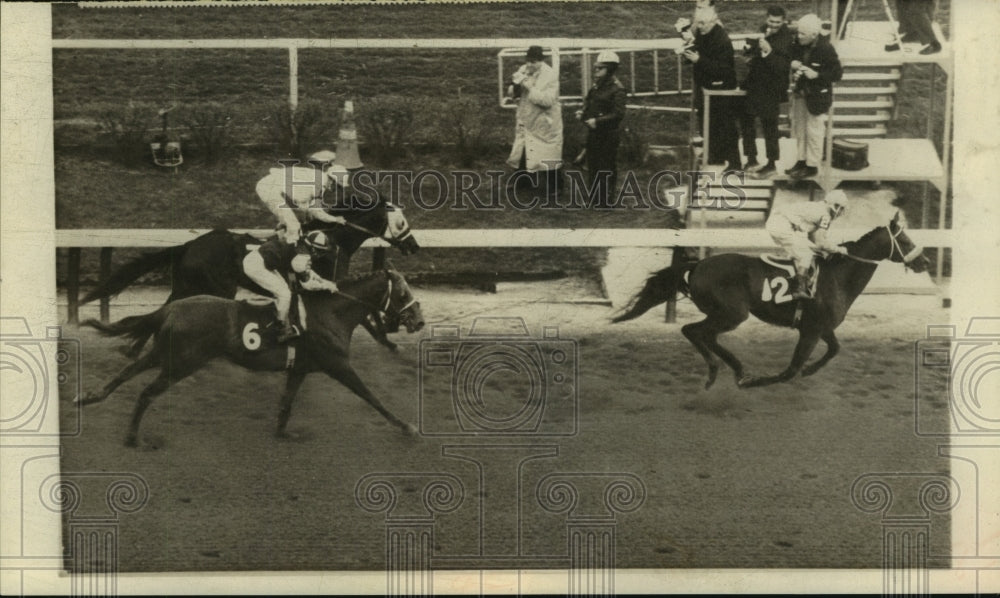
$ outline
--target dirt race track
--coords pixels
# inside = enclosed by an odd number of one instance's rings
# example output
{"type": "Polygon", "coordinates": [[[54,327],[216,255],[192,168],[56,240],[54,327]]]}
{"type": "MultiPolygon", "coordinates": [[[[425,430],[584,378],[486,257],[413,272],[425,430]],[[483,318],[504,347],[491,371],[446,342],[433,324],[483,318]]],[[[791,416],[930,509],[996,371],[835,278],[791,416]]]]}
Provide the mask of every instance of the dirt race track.
{"type": "MultiPolygon", "coordinates": [[[[391,411],[417,424],[419,343],[435,324],[460,324],[464,334],[477,316],[523,317],[533,338],[540,339],[543,326],[557,326],[560,339],[574,340],[579,352],[578,431],[572,436],[465,437],[405,437],[355,396],[319,373],[308,379],[298,397],[289,427],[294,439],[280,441],[271,435],[282,378],[278,373],[250,373],[224,362],[211,364],[158,398],[144,418],[138,450],[121,446],[136,394],[154,376],[151,371],[124,385],[105,402],[83,408],[81,435],[64,440],[63,472],[130,472],[141,476],[149,486],[149,501],[137,512],[120,517],[119,571],[320,570],[384,570],[386,555],[385,513],[364,511],[355,501],[355,486],[368,473],[450,473],[464,488],[456,509],[435,516],[434,566],[447,566],[448,558],[481,554],[564,557],[567,552],[566,515],[542,510],[535,492],[540,479],[553,472],[631,473],[643,482],[644,502],[635,511],[616,514],[616,566],[640,568],[764,567],[865,568],[882,566],[880,516],[862,512],[851,501],[851,485],[866,472],[948,472],[948,461],[937,456],[937,440],[914,435],[914,342],[924,337],[927,325],[948,322],[936,296],[862,295],[838,331],[843,353],[815,376],[765,388],[738,391],[728,370],[710,391],[702,390],[706,367],[678,329],[698,316],[689,301],[679,304],[678,324],[664,324],[662,306],[633,322],[610,326],[606,305],[540,303],[515,289],[494,294],[416,289],[429,327],[417,335],[396,334],[401,350],[393,356],[361,332],[355,336],[353,362],[360,375],[391,411]],[[449,456],[460,443],[507,447],[478,450],[494,459],[481,478],[474,462],[449,456]],[[529,453],[558,453],[527,461],[529,453]]],[[[721,339],[755,373],[776,373],[790,359],[795,333],[751,321],[721,339]]],[[[121,343],[81,328],[83,390],[95,389],[127,362],[115,349],[121,343]]],[[[502,403],[530,391],[524,379],[500,373],[489,378],[485,392],[497,414],[513,407],[502,403]]],[[[424,426],[441,430],[455,423],[448,400],[424,401],[424,426]]],[[[949,553],[948,519],[942,515],[932,519],[931,555],[949,553]]],[[[919,410],[943,421],[948,413],[940,397],[920,399],[919,410]]],[[[550,424],[563,430],[574,421],[564,402],[550,424]]],[[[399,477],[400,506],[421,489],[399,477]]],[[[63,421],[69,422],[75,411],[63,397],[63,421]]],[[[447,388],[424,396],[447,397],[447,388]]]]}

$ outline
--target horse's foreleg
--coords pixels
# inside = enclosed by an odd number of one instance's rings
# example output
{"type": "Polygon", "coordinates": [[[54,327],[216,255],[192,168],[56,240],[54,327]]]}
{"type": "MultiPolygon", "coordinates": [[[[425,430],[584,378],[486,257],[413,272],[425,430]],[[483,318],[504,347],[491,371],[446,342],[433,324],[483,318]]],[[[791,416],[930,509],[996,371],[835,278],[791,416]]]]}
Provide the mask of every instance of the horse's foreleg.
{"type": "Polygon", "coordinates": [[[365,317],[361,322],[362,325],[377,342],[394,352],[399,348],[396,344],[388,339],[382,320],[377,315],[370,319],[365,317]]]}
{"type": "Polygon", "coordinates": [[[287,373],[285,388],[281,398],[277,426],[275,433],[276,437],[287,437],[285,429],[290,415],[292,402],[305,378],[305,373],[296,370],[292,370],[287,373]]]}
{"type": "Polygon", "coordinates": [[[140,394],[134,409],[128,432],[124,444],[129,447],[133,447],[137,446],[138,429],[143,415],[145,411],[149,406],[154,398],[163,392],[169,387],[171,383],[169,375],[165,368],[151,384],[146,387],[140,394]]]}
{"type": "Polygon", "coordinates": [[[97,393],[88,393],[84,398],[77,398],[74,402],[80,405],[85,405],[103,401],[119,386],[145,370],[155,367],[160,363],[156,352],[151,352],[138,360],[130,364],[124,368],[97,393]]]}
{"type": "Polygon", "coordinates": [[[818,332],[808,331],[801,331],[799,339],[794,351],[792,360],[788,367],[778,375],[762,377],[743,377],[738,383],[741,388],[755,387],[788,381],[799,373],[821,337],[818,332]]]}
{"type": "Polygon", "coordinates": [[[364,384],[347,361],[339,360],[326,369],[326,373],[363,399],[379,412],[387,420],[400,428],[408,434],[414,434],[417,430],[411,425],[401,420],[385,408],[377,398],[369,390],[364,384]]]}
{"type": "Polygon", "coordinates": [[[838,354],[840,347],[839,342],[832,329],[822,333],[821,337],[827,346],[827,350],[825,354],[815,362],[805,367],[802,371],[802,376],[809,376],[815,373],[838,354]]]}

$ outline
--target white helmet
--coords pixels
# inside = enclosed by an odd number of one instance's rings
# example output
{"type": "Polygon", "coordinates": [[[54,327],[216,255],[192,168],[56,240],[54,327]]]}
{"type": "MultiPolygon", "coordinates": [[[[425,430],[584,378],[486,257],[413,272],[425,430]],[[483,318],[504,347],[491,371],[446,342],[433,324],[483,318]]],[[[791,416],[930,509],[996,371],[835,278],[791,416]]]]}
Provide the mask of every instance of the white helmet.
{"type": "Polygon", "coordinates": [[[848,203],[848,199],[843,190],[833,190],[825,195],[824,201],[831,207],[838,209],[844,208],[848,203]]]}
{"type": "Polygon", "coordinates": [[[309,156],[308,159],[309,162],[318,163],[326,163],[333,162],[336,158],[336,153],[330,150],[321,150],[309,156]]]}
{"type": "Polygon", "coordinates": [[[596,60],[597,64],[604,63],[619,64],[620,61],[618,55],[614,52],[606,50],[599,53],[596,60]]]}
{"type": "Polygon", "coordinates": [[[349,185],[349,171],[344,167],[337,164],[331,164],[325,171],[326,176],[333,182],[343,188],[347,188],[349,185]]]}

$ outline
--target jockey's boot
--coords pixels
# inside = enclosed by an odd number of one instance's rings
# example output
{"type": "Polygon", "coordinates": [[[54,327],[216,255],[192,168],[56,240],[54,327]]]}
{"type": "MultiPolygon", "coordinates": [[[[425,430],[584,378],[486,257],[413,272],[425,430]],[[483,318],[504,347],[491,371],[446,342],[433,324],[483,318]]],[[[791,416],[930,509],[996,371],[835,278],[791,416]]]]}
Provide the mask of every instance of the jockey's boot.
{"type": "Polygon", "coordinates": [[[812,297],[810,291],[810,280],[808,275],[800,273],[795,275],[794,284],[794,289],[791,296],[795,299],[811,299],[812,297]]]}
{"type": "Polygon", "coordinates": [[[281,322],[282,327],[277,337],[277,343],[284,343],[294,338],[298,337],[300,333],[298,329],[288,321],[281,322]]]}

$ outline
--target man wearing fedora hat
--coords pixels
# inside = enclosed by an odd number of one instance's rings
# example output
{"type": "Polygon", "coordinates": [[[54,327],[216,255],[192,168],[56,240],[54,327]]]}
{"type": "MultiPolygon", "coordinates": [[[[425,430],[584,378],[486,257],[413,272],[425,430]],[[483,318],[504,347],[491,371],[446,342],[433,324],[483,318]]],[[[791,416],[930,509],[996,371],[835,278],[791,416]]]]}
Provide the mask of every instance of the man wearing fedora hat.
{"type": "Polygon", "coordinates": [[[509,179],[513,187],[521,180],[530,179],[537,185],[541,183],[537,179],[539,173],[544,172],[546,176],[546,191],[551,194],[557,191],[562,156],[563,128],[558,76],[554,69],[544,61],[543,49],[539,46],[531,46],[527,51],[526,62],[513,74],[509,94],[517,100],[515,138],[507,163],[516,170],[509,179]]]}

